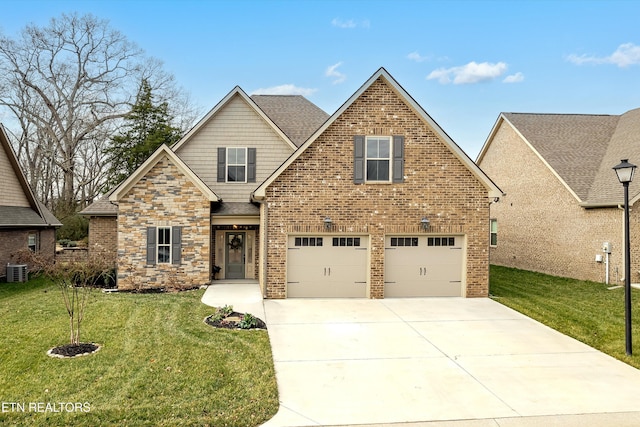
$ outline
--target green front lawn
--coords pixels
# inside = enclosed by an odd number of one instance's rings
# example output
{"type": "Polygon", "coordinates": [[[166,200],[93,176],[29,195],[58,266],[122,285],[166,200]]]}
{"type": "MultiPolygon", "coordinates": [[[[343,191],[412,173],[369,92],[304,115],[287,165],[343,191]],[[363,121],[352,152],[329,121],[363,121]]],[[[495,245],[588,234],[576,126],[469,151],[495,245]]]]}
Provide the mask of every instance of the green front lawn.
{"type": "Polygon", "coordinates": [[[256,426],[271,418],[278,410],[278,396],[268,335],[264,330],[235,331],[216,329],[202,322],[214,310],[201,303],[202,290],[163,294],[93,293],[88,304],[80,341],[100,343],[104,347],[95,354],[71,359],[51,358],[45,354],[48,349],[69,342],[68,318],[59,289],[41,276],[26,283],[0,283],[0,423],[11,425],[64,426],[97,426],[101,425],[146,426],[256,426]]]}
{"type": "Polygon", "coordinates": [[[640,369],[640,292],[632,288],[632,340],[634,344],[634,355],[630,357],[626,355],[625,334],[624,287],[608,291],[607,284],[556,277],[538,273],[491,265],[490,286],[490,294],[495,300],[584,343],[640,369]]]}

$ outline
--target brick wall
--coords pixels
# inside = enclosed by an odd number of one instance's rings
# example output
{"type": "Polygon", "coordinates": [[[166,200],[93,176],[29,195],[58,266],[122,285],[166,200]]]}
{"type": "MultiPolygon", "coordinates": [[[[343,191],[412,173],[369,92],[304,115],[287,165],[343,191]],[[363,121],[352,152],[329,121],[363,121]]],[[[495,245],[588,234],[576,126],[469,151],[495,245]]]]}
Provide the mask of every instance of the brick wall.
{"type": "Polygon", "coordinates": [[[38,254],[52,261],[55,256],[55,229],[18,229],[4,230],[0,231],[0,240],[3,244],[0,244],[0,277],[6,276],[6,267],[7,263],[16,263],[15,256],[17,252],[27,250],[28,248],[28,238],[29,234],[37,234],[38,248],[37,250],[38,254]]]}
{"type": "Polygon", "coordinates": [[[118,289],[142,289],[157,288],[188,289],[209,283],[210,243],[210,202],[190,180],[165,156],[119,201],[118,224],[118,289]],[[166,264],[146,265],[146,230],[152,226],[182,226],[182,260],[180,265],[166,264]]]}
{"type": "Polygon", "coordinates": [[[266,282],[268,298],[284,298],[286,294],[286,270],[287,234],[298,227],[322,232],[322,218],[330,216],[336,229],[365,231],[371,238],[370,252],[369,294],[370,298],[382,298],[384,294],[384,239],[386,233],[399,230],[419,232],[421,218],[427,216],[431,222],[429,232],[465,235],[467,243],[465,285],[463,292],[468,297],[488,296],[488,263],[489,207],[486,188],[452,153],[448,147],[427,124],[421,121],[413,112],[381,79],[371,85],[338,119],[269,186],[266,192],[268,229],[266,282]],[[405,135],[405,183],[371,184],[353,185],[353,135],[405,135]]]}
{"type": "Polygon", "coordinates": [[[117,256],[117,216],[91,216],[89,220],[89,233],[88,246],[90,255],[104,257],[107,261],[115,263],[117,256]]]}
{"type": "MultiPolygon", "coordinates": [[[[595,262],[596,254],[602,254],[602,242],[611,242],[612,252],[610,259],[610,274],[611,282],[623,277],[623,210],[615,208],[585,209],[579,206],[579,202],[509,125],[503,123],[495,136],[480,165],[483,169],[506,194],[500,202],[491,206],[491,217],[498,220],[498,246],[491,249],[491,262],[495,264],[535,271],[566,277],[605,282],[605,263],[595,262]]],[[[632,238],[640,229],[638,215],[634,215],[634,228],[631,233],[632,238]]],[[[633,280],[638,281],[638,267],[634,267],[633,280]]],[[[620,186],[620,198],[622,201],[622,186],[620,186]]]]}

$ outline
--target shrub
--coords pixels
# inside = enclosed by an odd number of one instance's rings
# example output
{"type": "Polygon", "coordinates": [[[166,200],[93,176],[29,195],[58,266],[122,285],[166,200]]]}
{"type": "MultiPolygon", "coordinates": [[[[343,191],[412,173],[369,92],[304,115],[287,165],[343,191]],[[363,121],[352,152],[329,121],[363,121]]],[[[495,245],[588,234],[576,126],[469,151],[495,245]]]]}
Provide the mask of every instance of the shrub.
{"type": "Polygon", "coordinates": [[[89,222],[87,218],[78,214],[73,214],[61,220],[63,225],[57,231],[56,236],[58,240],[63,240],[78,241],[88,236],[88,232],[89,222]]]}

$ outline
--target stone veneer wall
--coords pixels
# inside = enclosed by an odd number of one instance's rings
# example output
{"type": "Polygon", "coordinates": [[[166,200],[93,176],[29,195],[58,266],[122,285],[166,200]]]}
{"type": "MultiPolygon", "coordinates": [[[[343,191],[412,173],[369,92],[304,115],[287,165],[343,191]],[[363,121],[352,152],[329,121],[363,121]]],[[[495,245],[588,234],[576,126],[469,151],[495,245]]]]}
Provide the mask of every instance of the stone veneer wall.
{"type": "Polygon", "coordinates": [[[448,147],[427,124],[422,121],[381,79],[374,83],[294,162],[269,186],[266,193],[267,208],[268,246],[266,276],[268,298],[286,298],[286,273],[287,235],[299,229],[322,232],[322,219],[330,215],[334,225],[334,232],[341,229],[347,232],[361,231],[371,236],[370,251],[369,296],[375,298],[384,298],[384,234],[403,232],[410,233],[420,232],[420,219],[425,216],[431,220],[430,233],[465,235],[467,243],[463,293],[468,297],[484,297],[488,295],[489,233],[489,205],[486,188],[452,153],[448,147]],[[405,135],[405,183],[366,184],[354,185],[353,180],[353,135],[405,135]]]}
{"type": "Polygon", "coordinates": [[[89,220],[89,237],[88,242],[89,256],[104,257],[107,261],[115,264],[117,256],[117,216],[91,216],[89,220]]]}
{"type": "MultiPolygon", "coordinates": [[[[506,194],[500,202],[491,206],[491,217],[498,220],[498,245],[491,248],[491,263],[511,267],[578,279],[604,282],[606,276],[605,263],[595,262],[596,254],[602,254],[602,242],[610,242],[612,246],[610,261],[610,283],[614,283],[624,276],[623,233],[623,209],[613,208],[583,209],[578,201],[511,127],[503,122],[482,160],[480,166],[506,194]],[[526,165],[526,171],[521,168],[513,165],[526,165]]],[[[633,258],[632,281],[637,282],[640,277],[638,273],[638,248],[633,246],[633,238],[640,230],[638,222],[639,214],[632,213],[631,227],[632,247],[636,254],[633,258]]],[[[624,190],[620,184],[620,201],[624,190]]]]}
{"type": "Polygon", "coordinates": [[[210,243],[210,202],[190,180],[165,156],[125,195],[119,200],[118,225],[118,288],[128,290],[157,288],[180,289],[189,289],[209,283],[210,243]],[[149,226],[182,226],[182,260],[180,265],[166,264],[146,265],[146,233],[149,226]]]}

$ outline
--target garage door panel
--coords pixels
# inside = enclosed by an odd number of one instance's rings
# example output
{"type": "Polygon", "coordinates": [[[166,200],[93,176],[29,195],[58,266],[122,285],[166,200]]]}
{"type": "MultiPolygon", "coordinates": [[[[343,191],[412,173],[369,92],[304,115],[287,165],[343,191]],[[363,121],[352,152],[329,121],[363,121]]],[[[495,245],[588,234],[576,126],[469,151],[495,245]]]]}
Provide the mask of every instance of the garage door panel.
{"type": "Polygon", "coordinates": [[[287,264],[287,297],[366,297],[368,262],[368,238],[364,236],[325,236],[319,237],[297,236],[290,236],[287,264]]]}
{"type": "Polygon", "coordinates": [[[462,236],[440,236],[436,237],[426,236],[415,237],[389,236],[385,242],[385,297],[392,297],[459,296],[462,294],[462,275],[463,259],[462,236]]]}

